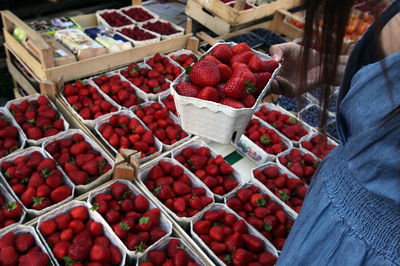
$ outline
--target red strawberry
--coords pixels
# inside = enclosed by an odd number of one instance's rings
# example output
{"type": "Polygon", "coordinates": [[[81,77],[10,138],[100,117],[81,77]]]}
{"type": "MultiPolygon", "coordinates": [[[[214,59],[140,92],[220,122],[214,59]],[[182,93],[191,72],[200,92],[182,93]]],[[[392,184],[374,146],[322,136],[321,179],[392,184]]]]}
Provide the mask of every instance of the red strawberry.
{"type": "Polygon", "coordinates": [[[57,225],[56,224],[53,220],[47,220],[42,222],[39,227],[40,232],[45,236],[49,236],[55,232],[56,230],[57,225]]]}
{"type": "MultiPolygon", "coordinates": [[[[211,54],[219,60],[224,63],[229,63],[230,58],[233,56],[233,53],[231,49],[225,44],[220,44],[216,46],[215,46],[211,52],[211,54]]],[[[237,48],[236,48],[237,50],[239,49],[237,48]]]]}
{"type": "Polygon", "coordinates": [[[1,249],[2,248],[8,246],[13,246],[14,244],[14,233],[12,232],[8,232],[7,234],[3,235],[0,239],[0,251],[1,249]]]}
{"type": "Polygon", "coordinates": [[[207,220],[201,220],[194,224],[194,231],[199,235],[201,235],[208,234],[211,227],[211,222],[207,220]]]}
{"type": "Polygon", "coordinates": [[[190,71],[189,78],[192,83],[200,87],[213,86],[217,85],[220,81],[220,75],[219,71],[218,66],[217,64],[211,61],[205,60],[200,60],[193,65],[190,71]]]}
{"type": "Polygon", "coordinates": [[[95,244],[91,247],[90,251],[90,255],[89,256],[91,261],[93,261],[101,263],[108,262],[110,257],[110,252],[108,248],[102,245],[96,244],[95,244]]]}
{"type": "Polygon", "coordinates": [[[238,109],[245,108],[244,104],[237,100],[230,98],[223,98],[220,103],[224,105],[225,105],[238,109]]]}
{"type": "Polygon", "coordinates": [[[119,200],[123,199],[125,193],[129,193],[130,191],[129,187],[125,184],[117,182],[118,183],[113,183],[111,186],[111,192],[114,198],[114,199],[119,200]]]}
{"type": "Polygon", "coordinates": [[[82,221],[86,221],[89,217],[89,213],[86,207],[82,206],[78,206],[71,209],[70,214],[73,219],[77,219],[82,221]]]}
{"type": "Polygon", "coordinates": [[[150,261],[155,265],[161,265],[166,261],[167,257],[164,251],[160,250],[152,250],[148,252],[147,256],[150,261]]]}
{"type": "Polygon", "coordinates": [[[49,265],[50,261],[48,255],[44,254],[46,253],[38,252],[29,252],[28,254],[24,255],[19,258],[19,266],[45,266],[49,265]]]}
{"type": "Polygon", "coordinates": [[[53,246],[52,251],[55,257],[59,260],[61,260],[68,255],[68,249],[70,245],[71,244],[67,241],[59,241],[53,246]]]}
{"type": "Polygon", "coordinates": [[[13,246],[7,246],[0,249],[0,264],[3,265],[18,265],[18,260],[19,256],[17,252],[13,246]]]}
{"type": "Polygon", "coordinates": [[[17,235],[15,239],[15,246],[16,250],[20,253],[26,253],[29,249],[35,245],[35,240],[33,236],[29,233],[24,233],[17,235]]]}
{"type": "Polygon", "coordinates": [[[22,214],[22,207],[20,203],[16,202],[9,202],[4,205],[3,213],[4,217],[10,219],[14,219],[19,218],[22,214]]]}
{"type": "Polygon", "coordinates": [[[253,235],[247,234],[243,234],[241,235],[247,249],[252,251],[256,253],[262,252],[264,249],[264,242],[259,238],[253,235]]]}
{"type": "Polygon", "coordinates": [[[197,97],[198,94],[200,90],[196,85],[186,82],[181,82],[177,84],[176,89],[177,93],[183,96],[192,97],[197,97]]]}
{"type": "Polygon", "coordinates": [[[210,228],[209,234],[212,239],[216,241],[221,242],[223,241],[225,237],[224,234],[222,227],[218,226],[214,226],[210,228]]]}
{"type": "Polygon", "coordinates": [[[90,246],[87,245],[87,243],[81,242],[71,244],[68,248],[68,257],[76,261],[85,260],[88,256],[90,252],[90,246]]]}
{"type": "Polygon", "coordinates": [[[122,256],[120,251],[117,246],[112,245],[108,247],[108,248],[110,252],[110,257],[109,262],[112,264],[120,264],[122,260],[122,256]]]}
{"type": "Polygon", "coordinates": [[[262,265],[266,265],[271,266],[275,265],[277,258],[270,253],[266,251],[261,253],[258,256],[258,260],[262,265]]]}
{"type": "Polygon", "coordinates": [[[150,231],[150,242],[153,243],[157,241],[161,238],[166,235],[166,232],[161,228],[157,226],[154,226],[150,231]]]}
{"type": "Polygon", "coordinates": [[[207,86],[200,90],[200,91],[197,96],[200,99],[217,102],[219,101],[219,97],[217,89],[216,89],[213,87],[207,86]]]}
{"type": "Polygon", "coordinates": [[[256,73],[256,94],[257,94],[261,93],[263,89],[264,89],[271,77],[271,74],[268,72],[265,72],[261,73],[256,73]]]}
{"type": "Polygon", "coordinates": [[[65,185],[59,187],[51,192],[50,197],[53,202],[57,203],[62,201],[67,198],[72,194],[72,190],[69,186],[65,185]]]}
{"type": "Polygon", "coordinates": [[[270,60],[265,62],[265,71],[271,73],[273,73],[276,68],[278,68],[279,64],[278,62],[273,60],[270,60]]]}
{"type": "Polygon", "coordinates": [[[249,51],[251,51],[251,48],[245,43],[240,43],[238,44],[231,48],[231,49],[234,54],[238,54],[243,53],[249,51]]]}
{"type": "Polygon", "coordinates": [[[254,261],[256,257],[255,254],[248,251],[242,248],[238,248],[240,249],[236,249],[233,254],[232,261],[233,265],[237,266],[248,265],[250,264],[250,262],[254,261]]]}

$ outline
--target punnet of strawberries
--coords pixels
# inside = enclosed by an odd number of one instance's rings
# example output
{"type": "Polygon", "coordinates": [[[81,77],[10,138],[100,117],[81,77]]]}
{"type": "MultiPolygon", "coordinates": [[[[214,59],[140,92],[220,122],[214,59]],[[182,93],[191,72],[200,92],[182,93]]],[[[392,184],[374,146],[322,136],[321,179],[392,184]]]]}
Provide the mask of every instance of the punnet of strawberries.
{"type": "Polygon", "coordinates": [[[98,129],[100,133],[103,137],[111,146],[117,150],[122,149],[133,149],[141,152],[141,158],[144,158],[159,151],[156,146],[155,139],[152,131],[145,128],[137,118],[122,114],[123,115],[115,114],[110,117],[109,120],[101,124],[98,129]]]}
{"type": "Polygon", "coordinates": [[[185,68],[189,66],[194,63],[195,60],[197,60],[196,56],[192,53],[183,53],[181,54],[175,54],[170,56],[170,58],[176,62],[180,65],[185,68]]]}
{"type": "Polygon", "coordinates": [[[209,247],[216,256],[227,265],[243,266],[252,263],[260,263],[261,265],[270,266],[275,265],[277,258],[272,254],[266,250],[264,240],[250,232],[248,227],[243,219],[237,218],[232,212],[222,209],[220,210],[212,210],[204,212],[203,218],[193,224],[193,230],[198,235],[205,245],[209,247]]]}
{"type": "Polygon", "coordinates": [[[282,113],[277,110],[270,110],[267,106],[263,105],[259,110],[253,114],[266,122],[276,129],[288,138],[293,141],[299,141],[301,138],[309,133],[296,118],[282,113]]]}
{"type": "Polygon", "coordinates": [[[226,201],[227,205],[261,233],[264,237],[271,241],[278,250],[282,250],[284,243],[293,224],[293,219],[292,221],[280,205],[271,199],[267,194],[262,192],[256,185],[247,185],[239,189],[238,189],[234,197],[226,201]]]}
{"type": "Polygon", "coordinates": [[[63,175],[56,167],[56,163],[53,159],[45,157],[39,151],[33,151],[31,153],[19,156],[16,159],[2,162],[1,167],[1,171],[7,182],[25,207],[29,209],[40,210],[44,209],[52,205],[60,202],[72,195],[72,188],[65,183],[63,175]]]}
{"type": "Polygon", "coordinates": [[[131,21],[126,17],[115,11],[110,11],[112,12],[105,12],[99,15],[112,27],[120,27],[133,24],[133,22],[131,21]]]}
{"type": "Polygon", "coordinates": [[[0,229],[8,226],[18,222],[21,218],[24,213],[22,206],[19,202],[17,202],[14,200],[10,200],[2,194],[0,192],[0,229]]]}
{"type": "Polygon", "coordinates": [[[96,88],[82,81],[79,80],[72,83],[68,83],[64,85],[63,93],[69,105],[85,120],[93,120],[103,115],[108,113],[118,111],[117,107],[114,106],[108,101],[98,92],[96,88]]]}
{"type": "Polygon", "coordinates": [[[105,158],[98,150],[94,149],[90,143],[85,140],[84,136],[78,133],[76,133],[71,136],[61,139],[55,140],[47,144],[45,148],[63,169],[73,183],[78,186],[89,184],[101,176],[109,171],[112,167],[105,158]]]}
{"type": "Polygon", "coordinates": [[[177,114],[175,102],[173,97],[170,93],[167,97],[160,101],[168,108],[169,112],[170,110],[176,117],[177,115],[177,114]]]}
{"type": "Polygon", "coordinates": [[[118,30],[121,33],[131,39],[137,41],[142,41],[149,40],[157,38],[158,37],[149,32],[145,31],[137,26],[132,26],[134,27],[129,27],[118,30]]]}
{"type": "Polygon", "coordinates": [[[157,52],[154,56],[145,60],[145,63],[158,72],[163,75],[173,74],[172,75],[172,79],[171,76],[167,76],[166,78],[171,81],[178,77],[182,72],[182,69],[171,62],[169,58],[157,52]]]}
{"type": "Polygon", "coordinates": [[[187,247],[178,239],[174,238],[170,238],[165,248],[161,249],[154,249],[149,251],[146,256],[139,264],[139,266],[170,265],[199,266],[189,254],[187,251],[187,247]]]}
{"type": "Polygon", "coordinates": [[[258,119],[251,119],[244,132],[247,137],[257,145],[263,149],[267,154],[277,155],[288,149],[288,147],[274,129],[268,128],[261,124],[258,119]]]}
{"type": "Polygon", "coordinates": [[[92,203],[93,209],[100,213],[106,221],[111,227],[114,232],[122,241],[129,250],[139,252],[144,252],[150,246],[166,235],[168,234],[161,226],[160,219],[162,219],[160,209],[156,208],[151,208],[148,199],[141,194],[135,195],[128,185],[121,182],[111,184],[108,191],[96,195],[92,203]]]}
{"type": "Polygon", "coordinates": [[[51,265],[50,259],[46,251],[41,248],[36,241],[35,237],[28,231],[23,230],[19,231],[12,231],[5,234],[0,237],[0,265],[38,266],[46,266],[51,265]]]}
{"type": "Polygon", "coordinates": [[[308,150],[321,159],[325,158],[329,153],[332,150],[336,147],[336,145],[328,143],[328,137],[322,134],[319,134],[314,136],[308,141],[305,141],[307,140],[301,142],[301,147],[308,150]]]}
{"type": "Polygon", "coordinates": [[[161,35],[169,35],[176,34],[181,32],[181,30],[177,29],[169,22],[156,21],[154,22],[148,22],[142,25],[143,28],[157,33],[161,35]]]}
{"type": "Polygon", "coordinates": [[[307,188],[304,181],[290,176],[282,171],[277,165],[270,165],[262,169],[262,168],[255,169],[253,172],[254,177],[263,184],[280,199],[286,204],[298,213],[299,213],[305,197],[307,192],[307,188]]]}
{"type": "Polygon", "coordinates": [[[11,124],[11,122],[9,118],[4,114],[0,112],[0,158],[10,154],[15,151],[19,149],[21,145],[21,137],[17,128],[11,124]]]}
{"type": "Polygon", "coordinates": [[[211,155],[211,150],[207,147],[201,147],[197,148],[191,147],[186,147],[174,158],[182,164],[193,173],[215,194],[222,196],[233,190],[240,184],[234,175],[234,169],[225,161],[220,154],[215,157],[211,155]]]}
{"type": "Polygon", "coordinates": [[[175,122],[173,120],[169,114],[168,108],[162,106],[159,102],[154,102],[149,105],[146,104],[134,107],[133,111],[141,121],[143,121],[146,125],[154,134],[161,142],[167,145],[172,145],[182,139],[188,137],[188,134],[182,130],[181,126],[175,122]]]}
{"type": "Polygon", "coordinates": [[[144,183],[147,188],[169,209],[179,217],[191,217],[195,215],[211,203],[213,202],[213,199],[207,195],[207,191],[204,187],[194,184],[189,175],[184,169],[173,161],[165,160],[160,160],[156,165],[152,167],[146,177],[147,179],[144,183]]]}
{"type": "Polygon", "coordinates": [[[39,230],[49,246],[54,256],[61,265],[93,265],[90,263],[99,263],[94,265],[102,264],[111,265],[118,265],[122,262],[123,258],[122,252],[119,247],[113,244],[108,236],[106,236],[103,224],[94,220],[86,206],[81,205],[72,208],[64,213],[59,214],[52,219],[41,221],[39,225],[39,230]]]}
{"type": "Polygon", "coordinates": [[[278,157],[279,162],[287,168],[294,174],[308,184],[310,184],[315,172],[318,166],[320,161],[316,159],[310,154],[302,151],[294,147],[288,154],[284,156],[278,157]]]}
{"type": "Polygon", "coordinates": [[[264,61],[256,54],[252,50],[246,43],[240,43],[231,48],[225,44],[220,44],[214,47],[210,53],[197,62],[189,70],[188,81],[182,81],[177,84],[175,89],[179,95],[198,98],[204,100],[220,103],[237,109],[244,108],[250,108],[254,106],[257,98],[267,84],[276,68],[279,66],[278,62],[272,60],[264,61]]]}
{"type": "Polygon", "coordinates": [[[37,140],[55,135],[65,130],[64,122],[57,110],[53,108],[49,99],[45,96],[39,96],[36,100],[32,100],[26,99],[19,103],[14,103],[9,106],[9,110],[18,124],[19,124],[25,133],[28,139],[37,140]]]}
{"type": "Polygon", "coordinates": [[[116,103],[124,107],[128,108],[143,102],[143,99],[137,96],[133,87],[126,81],[121,80],[121,78],[118,74],[114,74],[109,76],[105,75],[93,78],[93,81],[100,89],[102,91],[113,99],[116,103]]]}
{"type": "Polygon", "coordinates": [[[124,14],[135,20],[137,22],[142,22],[147,21],[154,18],[155,17],[141,7],[132,7],[132,8],[121,10],[124,14]]]}

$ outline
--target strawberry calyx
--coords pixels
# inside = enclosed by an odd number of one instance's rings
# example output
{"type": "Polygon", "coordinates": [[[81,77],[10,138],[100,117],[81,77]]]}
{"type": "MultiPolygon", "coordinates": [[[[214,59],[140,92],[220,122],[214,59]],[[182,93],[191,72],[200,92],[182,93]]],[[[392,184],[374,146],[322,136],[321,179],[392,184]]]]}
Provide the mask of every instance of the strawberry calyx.
{"type": "Polygon", "coordinates": [[[153,194],[157,194],[156,195],[160,192],[161,188],[161,186],[157,186],[155,189],[154,187],[153,194]]]}
{"type": "Polygon", "coordinates": [[[5,120],[3,121],[9,122],[9,120],[6,116],[2,115],[1,117],[0,115],[0,119],[5,120]]]}
{"type": "Polygon", "coordinates": [[[260,141],[262,144],[266,144],[267,145],[271,143],[271,139],[267,136],[262,136],[260,137],[260,141]]]}
{"type": "Polygon", "coordinates": [[[248,215],[250,216],[254,216],[255,214],[256,213],[252,212],[248,215]]]}
{"type": "Polygon", "coordinates": [[[65,256],[67,257],[63,257],[63,259],[66,265],[70,265],[75,264],[80,262],[76,261],[75,261],[71,259],[72,258],[65,256]]]}
{"type": "Polygon", "coordinates": [[[227,254],[224,258],[224,261],[228,263],[230,263],[233,257],[233,253],[236,251],[234,250],[231,254],[227,254]]]}
{"type": "Polygon", "coordinates": [[[286,166],[289,168],[292,164],[291,162],[288,162],[286,166]]]}
{"type": "Polygon", "coordinates": [[[28,177],[23,179],[19,182],[22,184],[28,184],[29,182],[29,178],[28,177]]]}
{"type": "Polygon", "coordinates": [[[27,120],[28,123],[33,123],[37,120],[34,119],[30,119],[32,120],[27,120]]]}
{"type": "Polygon", "coordinates": [[[271,231],[272,229],[272,225],[266,222],[267,223],[264,223],[263,229],[267,231],[271,231]]]}
{"type": "Polygon", "coordinates": [[[33,207],[34,205],[34,207],[43,203],[41,202],[46,198],[44,197],[34,197],[32,198],[34,202],[33,207]]]}
{"type": "Polygon", "coordinates": [[[158,92],[161,88],[162,87],[157,87],[152,89],[154,92],[158,92]]]}
{"type": "Polygon", "coordinates": [[[8,211],[12,211],[16,209],[18,206],[16,202],[9,202],[5,204],[4,207],[5,209],[6,207],[8,211]]]}
{"type": "Polygon", "coordinates": [[[43,175],[44,178],[46,178],[51,175],[53,174],[53,172],[47,168],[43,168],[41,171],[43,175]]]}
{"type": "Polygon", "coordinates": [[[145,224],[147,224],[149,221],[149,217],[144,216],[139,219],[139,223],[140,225],[145,224]]]}
{"type": "Polygon", "coordinates": [[[185,67],[185,74],[189,75],[192,68],[192,66],[189,66],[185,67]]]}
{"type": "Polygon", "coordinates": [[[277,126],[275,122],[271,124],[272,127],[277,128],[277,126]]]}
{"type": "Polygon", "coordinates": [[[220,223],[216,222],[213,222],[212,226],[220,226],[220,223]]]}
{"type": "Polygon", "coordinates": [[[135,246],[136,253],[137,252],[141,252],[141,253],[145,251],[146,247],[146,245],[143,241],[137,246],[135,246]]]}
{"type": "Polygon", "coordinates": [[[256,87],[254,83],[248,82],[250,81],[245,80],[245,88],[247,93],[249,94],[253,93],[256,89],[256,87]]]}
{"type": "Polygon", "coordinates": [[[315,168],[317,168],[318,164],[318,161],[314,161],[313,166],[315,168]]]}
{"type": "Polygon", "coordinates": [[[256,201],[258,206],[261,207],[265,206],[267,202],[264,198],[260,197],[260,198],[256,200],[258,201],[256,201]]]}
{"type": "Polygon", "coordinates": [[[293,117],[291,117],[290,116],[289,121],[293,126],[293,124],[297,124],[297,119],[293,117]]]}
{"type": "Polygon", "coordinates": [[[120,224],[119,222],[119,226],[118,224],[119,228],[121,228],[123,230],[127,231],[130,230],[130,227],[128,223],[122,222],[120,224]]]}
{"type": "Polygon", "coordinates": [[[44,132],[45,131],[53,127],[50,125],[43,127],[44,132]]]}
{"type": "Polygon", "coordinates": [[[186,247],[185,246],[181,244],[182,245],[177,246],[178,249],[186,250],[186,247]]]}
{"type": "Polygon", "coordinates": [[[18,148],[17,144],[16,146],[15,146],[9,150],[9,153],[11,153],[17,150],[18,148]]]}
{"type": "Polygon", "coordinates": [[[289,200],[290,198],[290,197],[287,192],[283,191],[280,191],[279,193],[281,200],[285,202],[289,200]]]}
{"type": "Polygon", "coordinates": [[[98,164],[99,173],[103,173],[102,172],[106,164],[106,161],[99,161],[98,164]]]}
{"type": "Polygon", "coordinates": [[[132,193],[132,191],[126,191],[122,196],[121,200],[127,199],[132,193]]]}
{"type": "Polygon", "coordinates": [[[89,184],[95,180],[95,178],[93,177],[89,177],[86,182],[85,184],[87,184],[85,185],[89,184]]]}
{"type": "Polygon", "coordinates": [[[304,160],[302,160],[301,163],[302,166],[306,165],[305,164],[304,160]]]}
{"type": "Polygon", "coordinates": [[[100,207],[98,203],[96,201],[94,204],[93,202],[92,208],[91,206],[90,210],[97,211],[99,208],[100,207]]]}

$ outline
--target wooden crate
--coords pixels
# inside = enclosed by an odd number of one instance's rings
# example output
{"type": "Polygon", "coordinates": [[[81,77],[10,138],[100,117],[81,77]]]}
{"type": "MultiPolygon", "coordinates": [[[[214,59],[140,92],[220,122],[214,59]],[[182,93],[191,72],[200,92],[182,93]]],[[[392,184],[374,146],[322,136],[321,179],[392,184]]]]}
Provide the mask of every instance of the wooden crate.
{"type": "MultiPolygon", "coordinates": [[[[41,36],[21,20],[9,11],[1,11],[4,28],[5,43],[9,51],[18,58],[31,70],[33,74],[41,82],[50,82],[57,84],[60,80],[67,81],[73,80],[112,70],[126,65],[132,62],[139,61],[158,52],[163,53],[167,53],[184,48],[190,48],[196,50],[196,40],[192,40],[192,24],[189,18],[186,29],[186,33],[182,36],[139,47],[134,47],[128,50],[103,55],[55,67],[53,55],[49,46],[41,36]],[[34,45],[38,52],[36,56],[32,55],[24,46],[13,37],[12,30],[16,27],[21,28],[34,45]]],[[[83,28],[97,26],[97,20],[95,14],[90,14],[73,17],[83,28]]],[[[40,91],[43,93],[49,94],[51,91],[40,91]]]]}
{"type": "Polygon", "coordinates": [[[189,16],[214,32],[219,35],[226,34],[235,30],[239,27],[267,17],[274,14],[275,10],[283,8],[288,9],[296,7],[301,4],[301,0],[278,0],[247,10],[242,10],[246,2],[245,0],[236,0],[235,5],[233,8],[218,0],[188,0],[187,3],[185,13],[189,16]]]}

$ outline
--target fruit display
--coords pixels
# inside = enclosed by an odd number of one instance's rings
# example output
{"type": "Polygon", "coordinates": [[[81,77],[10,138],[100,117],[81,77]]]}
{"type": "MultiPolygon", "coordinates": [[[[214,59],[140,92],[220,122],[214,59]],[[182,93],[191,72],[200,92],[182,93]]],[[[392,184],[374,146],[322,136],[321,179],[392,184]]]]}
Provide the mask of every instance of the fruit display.
{"type": "Polygon", "coordinates": [[[175,144],[180,141],[188,137],[188,134],[182,130],[181,126],[170,116],[169,111],[167,107],[163,107],[161,103],[155,102],[150,102],[134,107],[133,111],[139,119],[145,123],[145,124],[163,144],[170,146],[175,144]]]}
{"type": "Polygon", "coordinates": [[[295,211],[299,213],[305,197],[307,192],[307,188],[304,181],[295,177],[289,172],[277,165],[276,163],[269,162],[253,170],[253,174],[254,178],[260,182],[270,190],[276,196],[283,202],[290,207],[295,211]]]}
{"type": "MultiPolygon", "coordinates": [[[[313,127],[318,127],[321,119],[322,118],[323,110],[318,106],[314,104],[311,104],[300,112],[299,114],[299,118],[308,124],[313,127]]],[[[334,120],[334,116],[332,115],[328,112],[326,122],[328,123],[334,120]]]]}
{"type": "Polygon", "coordinates": [[[249,33],[245,33],[231,37],[227,39],[226,38],[226,42],[244,43],[248,44],[251,48],[257,48],[263,45],[264,45],[264,43],[262,39],[258,36],[250,32],[249,33]]]}
{"type": "Polygon", "coordinates": [[[159,37],[148,31],[146,31],[137,26],[132,26],[128,27],[125,27],[118,30],[118,32],[132,40],[136,42],[133,43],[138,46],[138,42],[153,40],[159,40],[159,37]]]}
{"type": "Polygon", "coordinates": [[[25,134],[28,141],[36,145],[43,141],[44,138],[56,135],[61,132],[67,130],[69,126],[61,115],[47,97],[42,95],[34,95],[7,102],[6,109],[11,113],[15,120],[22,129],[25,134]]]}
{"type": "Polygon", "coordinates": [[[18,226],[18,227],[0,236],[0,265],[8,265],[31,266],[46,266],[51,265],[51,261],[45,249],[40,242],[40,241],[33,228],[26,226],[18,226]]]}
{"type": "Polygon", "coordinates": [[[266,127],[260,120],[255,118],[251,119],[244,132],[245,137],[246,136],[253,142],[267,153],[273,155],[277,155],[288,149],[289,142],[280,136],[274,129],[266,127]]]}
{"type": "Polygon", "coordinates": [[[118,107],[112,103],[107,99],[93,86],[87,81],[81,81],[79,80],[72,83],[66,83],[62,92],[62,94],[66,101],[79,116],[79,117],[85,121],[90,120],[95,120],[105,114],[113,112],[119,111],[120,107],[118,107]]]}
{"type": "Polygon", "coordinates": [[[181,66],[184,68],[185,68],[191,65],[196,61],[197,61],[197,57],[194,53],[190,51],[182,50],[183,51],[178,51],[170,54],[169,57],[170,58],[176,62],[181,66]]]}
{"type": "Polygon", "coordinates": [[[22,205],[13,198],[5,189],[6,188],[1,187],[0,190],[0,229],[3,229],[11,225],[22,222],[25,216],[25,212],[22,207],[22,205]]]}
{"type": "Polygon", "coordinates": [[[146,9],[142,7],[136,6],[137,7],[133,7],[125,8],[121,9],[121,12],[136,22],[140,23],[143,22],[157,18],[155,16],[155,15],[150,12],[146,9]]]}
{"type": "Polygon", "coordinates": [[[162,103],[167,107],[169,111],[173,113],[176,117],[178,116],[174,99],[172,95],[171,94],[167,94],[169,95],[164,98],[160,98],[161,102],[162,103]]]}
{"type": "Polygon", "coordinates": [[[339,134],[338,134],[336,121],[332,121],[326,125],[324,129],[325,129],[327,135],[337,141],[339,141],[339,134]]]}
{"type": "Polygon", "coordinates": [[[198,214],[207,206],[214,201],[211,192],[202,185],[189,171],[178,164],[175,160],[171,159],[163,158],[148,168],[150,169],[141,175],[140,179],[149,191],[169,209],[177,217],[192,217],[198,214]]]}
{"type": "Polygon", "coordinates": [[[255,229],[249,227],[244,220],[240,218],[222,204],[214,204],[212,208],[203,213],[202,218],[190,224],[193,232],[199,240],[202,246],[210,250],[213,256],[220,261],[218,264],[234,265],[236,266],[249,265],[253,263],[269,266],[273,266],[277,260],[276,251],[272,247],[267,247],[267,243],[255,229]]]}
{"type": "MultiPolygon", "coordinates": [[[[244,10],[248,10],[253,8],[255,7],[251,5],[247,3],[246,3],[243,9],[244,10]]],[[[227,4],[228,6],[233,8],[235,5],[235,1],[231,2],[228,2],[227,4]]]]}
{"type": "Polygon", "coordinates": [[[176,84],[175,90],[180,95],[188,97],[193,97],[208,101],[220,103],[237,109],[246,108],[252,108],[255,104],[257,98],[269,81],[274,71],[279,66],[278,62],[271,60],[264,61],[259,55],[254,53],[248,45],[244,43],[240,43],[233,46],[232,48],[225,44],[218,44],[202,59],[192,65],[188,76],[189,82],[183,81],[176,84]]]}
{"type": "Polygon", "coordinates": [[[73,201],[70,205],[62,209],[59,209],[40,218],[38,223],[37,228],[40,233],[45,240],[55,259],[61,265],[71,265],[75,264],[96,265],[100,264],[115,265],[121,265],[125,259],[125,255],[116,240],[112,236],[111,230],[104,226],[100,217],[90,211],[87,205],[83,202],[73,201]]]}
{"type": "Polygon", "coordinates": [[[89,199],[92,205],[92,209],[99,213],[111,227],[115,235],[123,242],[127,249],[127,252],[136,251],[131,254],[136,254],[145,252],[151,246],[170,234],[171,224],[161,212],[159,208],[157,208],[143,195],[138,192],[131,183],[124,181],[118,181],[113,183],[105,188],[90,195],[89,199]]]}
{"type": "Polygon", "coordinates": [[[9,118],[4,112],[0,111],[0,158],[8,155],[24,147],[25,143],[25,140],[17,127],[15,126],[14,121],[9,118]]]}
{"type": "Polygon", "coordinates": [[[183,29],[179,28],[175,25],[169,22],[160,20],[156,20],[158,21],[152,21],[146,22],[141,25],[143,28],[161,35],[164,36],[169,36],[179,34],[183,34],[183,29]]]}
{"type": "Polygon", "coordinates": [[[192,142],[191,145],[176,151],[173,155],[174,158],[198,177],[212,192],[218,196],[225,196],[236,188],[237,188],[240,182],[240,177],[237,176],[233,169],[224,159],[221,155],[215,155],[203,142],[192,142]]]}
{"type": "Polygon", "coordinates": [[[139,260],[138,265],[141,266],[166,265],[177,265],[200,266],[201,264],[196,263],[197,258],[191,249],[178,238],[167,238],[164,243],[148,251],[144,257],[139,260]]]}
{"type": "Polygon", "coordinates": [[[44,143],[43,147],[57,162],[75,186],[84,186],[90,184],[107,173],[112,169],[112,160],[101,151],[101,149],[79,130],[71,130],[54,140],[50,141],[44,143]]]}
{"type": "Polygon", "coordinates": [[[92,78],[92,81],[97,85],[99,89],[111,98],[114,102],[123,107],[128,108],[139,104],[145,101],[137,95],[135,90],[128,81],[123,80],[119,74],[110,74],[108,75],[103,75],[96,77],[92,78]]]}
{"type": "Polygon", "coordinates": [[[283,208],[266,193],[262,191],[259,187],[251,183],[248,183],[238,189],[234,196],[229,197],[226,201],[226,205],[232,209],[256,229],[279,250],[282,250],[283,246],[292,226],[295,220],[287,214],[283,208]]]}
{"type": "Polygon", "coordinates": [[[319,159],[307,151],[296,148],[292,148],[292,149],[285,152],[285,153],[278,157],[278,162],[285,167],[291,172],[304,181],[308,184],[310,184],[316,170],[319,164],[319,159]]]}
{"type": "Polygon", "coordinates": [[[304,107],[308,106],[311,102],[310,100],[305,97],[300,97],[300,100],[297,99],[299,98],[289,98],[284,96],[280,96],[278,99],[278,100],[277,104],[286,110],[290,112],[296,113],[303,109],[304,107]]]}
{"type": "Polygon", "coordinates": [[[303,148],[311,152],[316,156],[321,159],[323,159],[327,156],[330,151],[334,149],[337,145],[335,145],[332,141],[328,140],[327,136],[326,136],[322,134],[315,134],[306,139],[302,140],[300,144],[302,149],[303,148]]]}
{"type": "Polygon", "coordinates": [[[132,25],[133,23],[130,19],[117,11],[106,11],[102,12],[98,12],[98,16],[100,16],[109,26],[114,27],[124,27],[122,26],[132,25]]]}
{"type": "Polygon", "coordinates": [[[251,33],[255,34],[258,38],[262,39],[264,43],[267,46],[264,48],[269,49],[270,46],[277,44],[285,43],[287,41],[279,35],[271,31],[264,28],[256,28],[251,31],[251,33]]]}
{"type": "Polygon", "coordinates": [[[133,149],[141,152],[141,159],[145,158],[160,152],[161,150],[161,144],[154,136],[152,131],[148,129],[129,111],[121,111],[117,114],[110,115],[96,125],[96,130],[112,148],[115,152],[121,149],[133,149]]]}
{"type": "Polygon", "coordinates": [[[56,163],[53,159],[47,157],[40,148],[32,147],[18,152],[4,160],[0,165],[2,175],[10,188],[15,194],[26,209],[39,211],[64,201],[73,195],[73,190],[72,185],[65,178],[61,171],[57,168],[56,163]]]}
{"type": "Polygon", "coordinates": [[[258,117],[276,129],[288,138],[289,140],[297,142],[304,136],[310,133],[311,129],[308,128],[304,125],[297,119],[293,116],[284,113],[270,104],[264,104],[259,107],[259,110],[253,114],[258,117]]]}
{"type": "Polygon", "coordinates": [[[175,63],[175,64],[166,56],[159,54],[161,53],[156,53],[155,55],[151,57],[145,58],[144,63],[145,63],[162,75],[167,79],[170,81],[176,80],[175,79],[182,73],[182,69],[175,63]]]}

